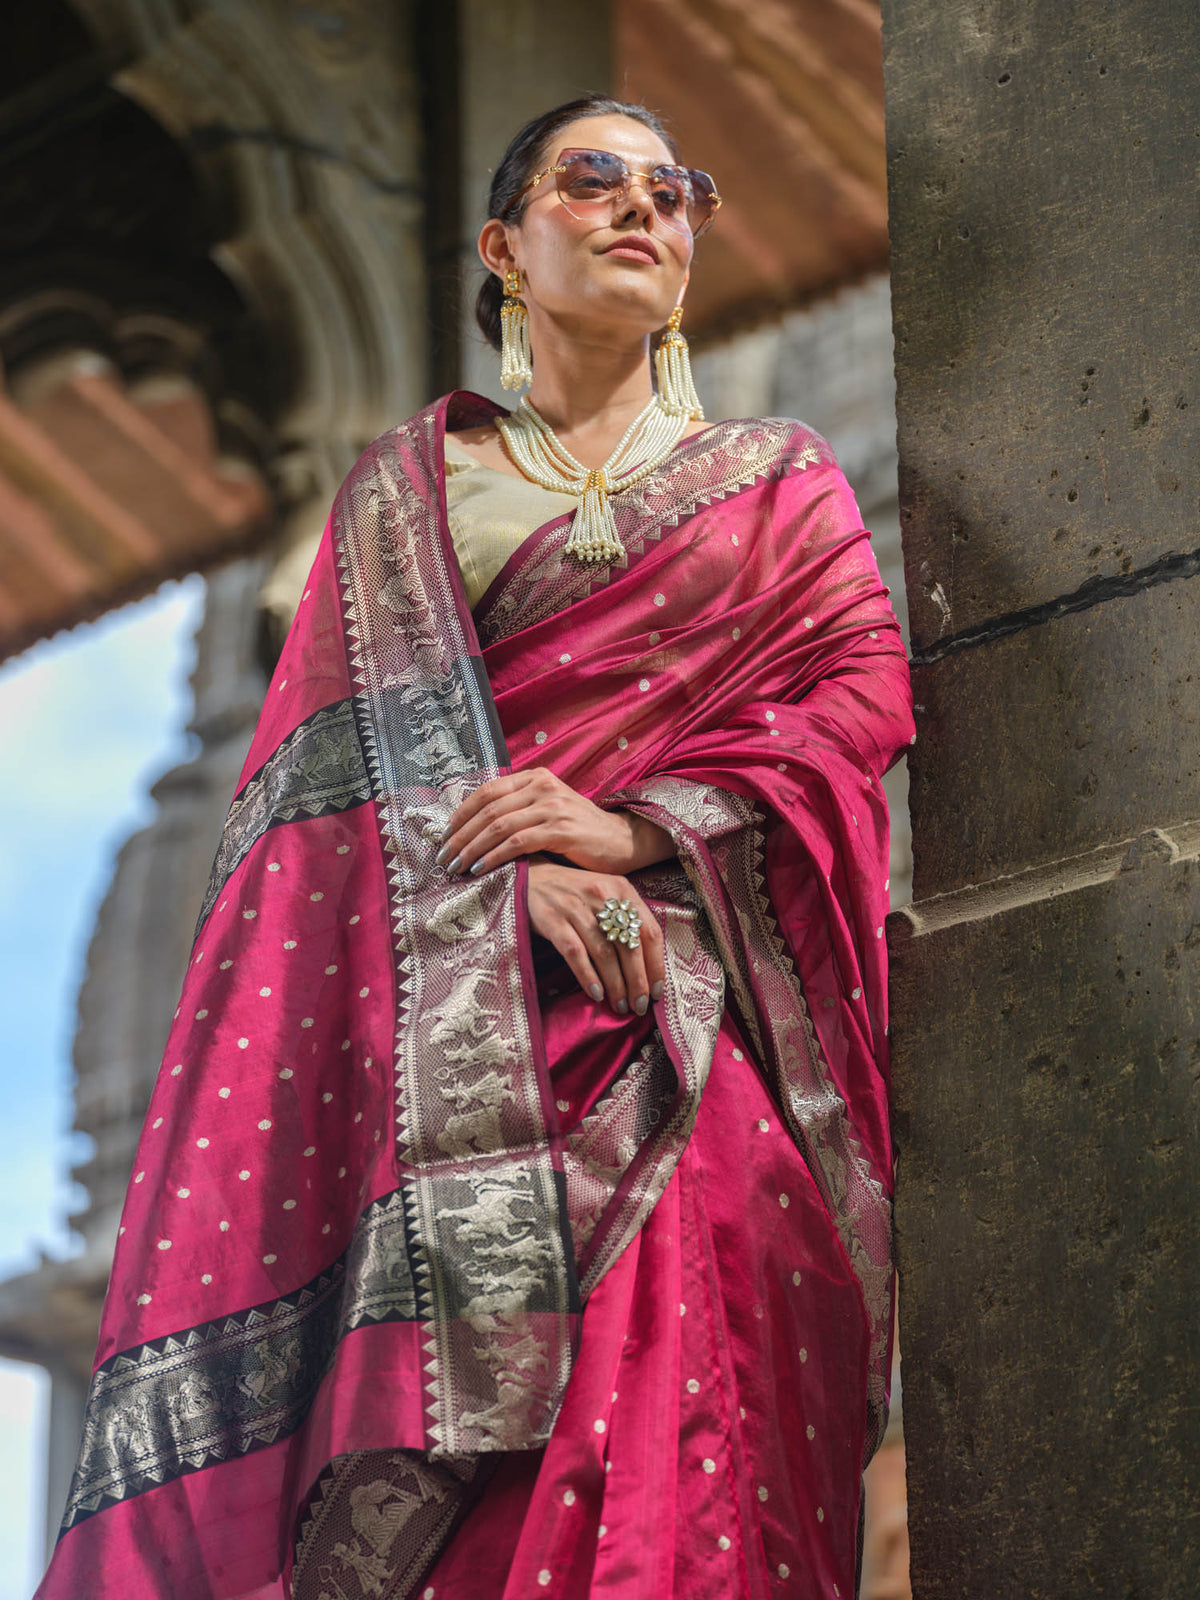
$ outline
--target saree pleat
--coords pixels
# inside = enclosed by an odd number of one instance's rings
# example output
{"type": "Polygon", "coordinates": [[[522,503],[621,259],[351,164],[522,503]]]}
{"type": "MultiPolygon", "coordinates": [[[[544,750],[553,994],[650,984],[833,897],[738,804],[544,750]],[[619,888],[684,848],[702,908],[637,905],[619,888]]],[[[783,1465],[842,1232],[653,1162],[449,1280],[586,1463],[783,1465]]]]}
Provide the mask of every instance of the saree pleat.
{"type": "Polygon", "coordinates": [[[124,1210],[77,1472],[43,1599],[396,1600],[407,1598],[838,1596],[853,1593],[860,1474],[885,1422],[892,1292],[885,965],[887,818],[879,778],[912,733],[905,656],[856,506],[824,440],[786,418],[725,423],[684,442],[652,477],[613,503],[626,557],[611,570],[584,569],[565,554],[566,522],[549,522],[511,555],[471,616],[445,518],[443,433],[495,414],[486,400],[449,396],[372,445],[344,484],[270,689],[221,844],[124,1210]],[[524,864],[451,880],[434,860],[449,814],[479,782],[533,764],[546,766],[599,804],[637,808],[669,831],[678,857],[636,877],[665,934],[667,988],[644,1019],[593,1005],[529,927],[524,864]]]}

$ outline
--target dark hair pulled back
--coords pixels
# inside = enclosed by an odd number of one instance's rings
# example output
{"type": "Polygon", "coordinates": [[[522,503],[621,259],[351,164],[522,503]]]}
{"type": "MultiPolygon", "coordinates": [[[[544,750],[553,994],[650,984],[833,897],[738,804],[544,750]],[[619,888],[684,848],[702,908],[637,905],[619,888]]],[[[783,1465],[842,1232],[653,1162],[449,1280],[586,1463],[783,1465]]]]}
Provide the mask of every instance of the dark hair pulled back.
{"type": "MultiPolygon", "coordinates": [[[[678,161],[678,148],[657,114],[639,104],[623,102],[605,94],[591,93],[558,106],[527,122],[513,137],[495,171],[489,191],[487,216],[510,224],[519,221],[528,197],[517,198],[545,159],[550,143],[568,124],[586,117],[619,114],[639,122],[661,137],[678,161]]],[[[504,291],[499,277],[489,271],[479,290],[475,310],[476,320],[489,344],[498,352],[501,347],[501,305],[504,291]]]]}

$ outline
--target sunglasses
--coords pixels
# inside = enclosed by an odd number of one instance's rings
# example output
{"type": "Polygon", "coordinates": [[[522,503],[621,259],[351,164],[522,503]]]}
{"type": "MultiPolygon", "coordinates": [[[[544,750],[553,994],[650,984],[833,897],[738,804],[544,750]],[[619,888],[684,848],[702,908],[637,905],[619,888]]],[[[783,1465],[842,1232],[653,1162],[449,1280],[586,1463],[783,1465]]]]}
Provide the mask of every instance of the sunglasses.
{"type": "Polygon", "coordinates": [[[599,150],[570,148],[562,151],[555,164],[535,175],[514,197],[515,201],[553,175],[559,197],[569,213],[582,221],[616,208],[628,195],[633,178],[641,178],[653,203],[656,214],[663,223],[698,238],[710,226],[722,202],[712,178],[703,171],[673,164],[658,164],[647,172],[634,172],[618,154],[599,150]]]}

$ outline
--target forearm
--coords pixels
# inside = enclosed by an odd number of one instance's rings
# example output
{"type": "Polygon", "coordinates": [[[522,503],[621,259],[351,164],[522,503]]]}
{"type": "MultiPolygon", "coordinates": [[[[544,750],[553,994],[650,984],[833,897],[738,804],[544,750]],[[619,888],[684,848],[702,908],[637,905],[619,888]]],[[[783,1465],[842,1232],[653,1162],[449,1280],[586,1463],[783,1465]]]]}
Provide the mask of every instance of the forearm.
{"type": "Polygon", "coordinates": [[[624,865],[621,870],[626,873],[667,860],[676,854],[675,844],[669,833],[649,819],[637,813],[621,810],[615,813],[629,824],[630,835],[628,864],[624,865]]]}
{"type": "Polygon", "coordinates": [[[671,835],[648,818],[623,809],[604,810],[604,838],[594,840],[595,847],[584,850],[532,852],[528,858],[531,864],[539,861],[561,866],[569,866],[588,871],[603,871],[623,875],[672,858],[678,853],[671,835]]]}

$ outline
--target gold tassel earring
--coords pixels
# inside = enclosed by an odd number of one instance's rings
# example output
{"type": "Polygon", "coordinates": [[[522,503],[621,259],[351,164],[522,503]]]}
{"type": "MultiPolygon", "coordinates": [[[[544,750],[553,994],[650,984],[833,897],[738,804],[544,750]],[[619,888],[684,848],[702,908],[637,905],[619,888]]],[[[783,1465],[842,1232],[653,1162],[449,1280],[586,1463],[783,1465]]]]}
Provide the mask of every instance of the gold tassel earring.
{"type": "Polygon", "coordinates": [[[683,416],[696,420],[704,420],[704,412],[696,391],[691,370],[687,340],[680,331],[682,316],[682,306],[677,304],[669,319],[666,332],[655,353],[655,361],[659,402],[667,413],[674,416],[683,416]]]}
{"type": "Polygon", "coordinates": [[[501,346],[501,384],[504,388],[518,390],[529,386],[533,380],[531,351],[528,334],[528,310],[519,297],[522,291],[522,276],[520,267],[506,270],[504,281],[504,297],[501,308],[502,337],[501,346]]]}

